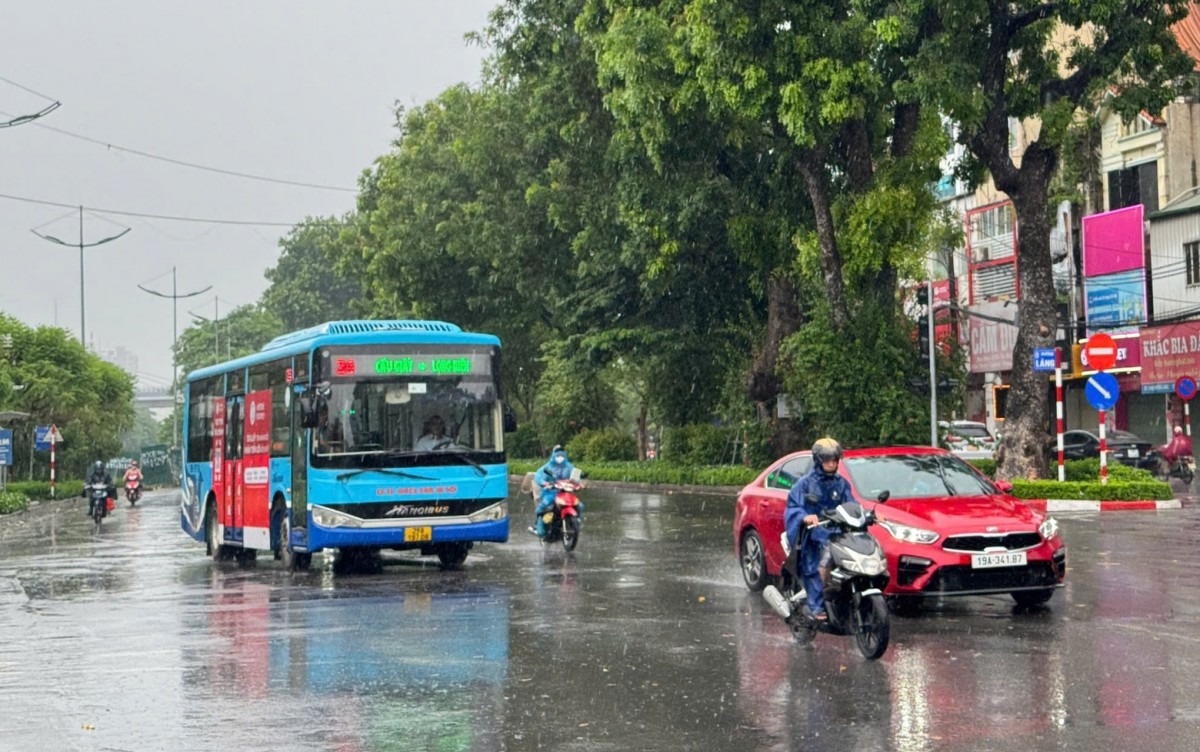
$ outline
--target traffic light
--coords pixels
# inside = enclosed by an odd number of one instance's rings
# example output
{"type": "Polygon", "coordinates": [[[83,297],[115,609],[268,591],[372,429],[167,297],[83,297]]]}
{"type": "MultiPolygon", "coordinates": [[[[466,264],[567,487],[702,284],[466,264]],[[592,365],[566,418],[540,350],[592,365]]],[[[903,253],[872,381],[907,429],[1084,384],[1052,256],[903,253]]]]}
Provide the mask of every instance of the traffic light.
{"type": "Polygon", "coordinates": [[[918,318],[917,327],[918,327],[917,336],[919,354],[921,361],[928,361],[930,353],[929,320],[928,315],[923,315],[918,318]]]}
{"type": "Polygon", "coordinates": [[[917,289],[916,293],[917,303],[922,306],[929,306],[929,291],[927,285],[920,285],[917,289]]]}

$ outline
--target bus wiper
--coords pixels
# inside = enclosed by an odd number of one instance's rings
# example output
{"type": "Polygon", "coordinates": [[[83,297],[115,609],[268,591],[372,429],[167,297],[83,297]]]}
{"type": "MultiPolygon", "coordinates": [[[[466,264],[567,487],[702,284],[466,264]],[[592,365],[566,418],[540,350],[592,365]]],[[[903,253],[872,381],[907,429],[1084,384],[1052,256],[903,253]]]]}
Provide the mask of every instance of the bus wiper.
{"type": "Polygon", "coordinates": [[[340,474],[335,478],[339,481],[344,481],[367,472],[372,472],[419,480],[434,480],[434,478],[410,473],[403,471],[398,471],[380,468],[364,468],[340,474]]]}
{"type": "Polygon", "coordinates": [[[458,452],[451,452],[450,455],[473,467],[474,471],[481,476],[485,476],[487,473],[486,469],[479,463],[463,454],[458,452]]]}

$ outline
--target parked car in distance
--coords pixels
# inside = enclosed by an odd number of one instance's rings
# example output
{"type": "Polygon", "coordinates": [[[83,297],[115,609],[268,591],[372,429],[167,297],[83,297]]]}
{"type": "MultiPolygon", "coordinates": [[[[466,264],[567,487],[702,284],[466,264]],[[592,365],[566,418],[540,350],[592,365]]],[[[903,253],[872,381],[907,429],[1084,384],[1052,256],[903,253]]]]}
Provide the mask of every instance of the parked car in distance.
{"type": "MultiPolygon", "coordinates": [[[[1114,430],[1106,433],[1106,442],[1110,458],[1128,466],[1141,468],[1154,472],[1159,466],[1159,456],[1153,444],[1128,431],[1114,430]]],[[[1064,459],[1082,459],[1099,457],[1100,445],[1099,435],[1088,430],[1071,430],[1063,433],[1064,459]]],[[[1057,446],[1055,442],[1050,449],[1053,459],[1057,454],[1057,446]]]]}
{"type": "MultiPolygon", "coordinates": [[[[928,447],[889,447],[847,450],[838,470],[850,483],[857,502],[874,511],[881,521],[870,529],[886,553],[890,577],[886,595],[913,600],[926,596],[958,596],[1007,593],[1021,606],[1046,603],[1065,580],[1066,551],[1055,519],[1038,512],[1006,493],[1012,486],[1002,481],[994,483],[949,451],[928,447]],[[883,490],[891,494],[884,505],[876,502],[883,490]]],[[[738,494],[733,527],[734,547],[746,586],[756,592],[780,575],[784,557],[781,541],[788,490],[813,467],[810,452],[802,451],[778,459],[738,494]]]]}
{"type": "Polygon", "coordinates": [[[968,459],[992,459],[997,442],[984,423],[964,420],[953,421],[939,421],[940,434],[943,446],[952,452],[968,459]]]}

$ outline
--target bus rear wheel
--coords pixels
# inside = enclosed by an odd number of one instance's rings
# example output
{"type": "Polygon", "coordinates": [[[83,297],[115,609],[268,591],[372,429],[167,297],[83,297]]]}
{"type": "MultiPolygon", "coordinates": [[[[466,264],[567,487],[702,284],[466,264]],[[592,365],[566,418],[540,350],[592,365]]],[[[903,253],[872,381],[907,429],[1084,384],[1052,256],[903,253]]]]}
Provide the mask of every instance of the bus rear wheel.
{"type": "Polygon", "coordinates": [[[443,568],[451,569],[460,567],[465,562],[471,545],[468,543],[445,543],[439,545],[437,549],[437,555],[443,568]]]}

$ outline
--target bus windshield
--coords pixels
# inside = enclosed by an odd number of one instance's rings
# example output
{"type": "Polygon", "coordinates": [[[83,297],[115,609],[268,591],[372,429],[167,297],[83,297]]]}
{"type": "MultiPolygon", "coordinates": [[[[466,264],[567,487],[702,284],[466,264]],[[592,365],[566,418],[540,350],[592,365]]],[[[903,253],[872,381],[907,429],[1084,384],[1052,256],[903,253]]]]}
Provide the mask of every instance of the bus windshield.
{"type": "Polygon", "coordinates": [[[453,352],[431,352],[428,345],[419,352],[398,352],[395,346],[385,352],[322,353],[322,375],[329,377],[319,390],[318,417],[312,443],[312,466],[342,468],[457,463],[467,458],[480,462],[502,461],[488,456],[502,452],[502,421],[496,385],[492,377],[492,354],[485,348],[474,349],[458,348],[453,352]]]}

